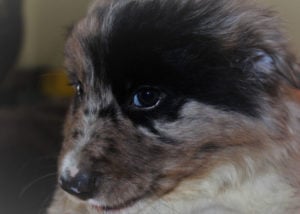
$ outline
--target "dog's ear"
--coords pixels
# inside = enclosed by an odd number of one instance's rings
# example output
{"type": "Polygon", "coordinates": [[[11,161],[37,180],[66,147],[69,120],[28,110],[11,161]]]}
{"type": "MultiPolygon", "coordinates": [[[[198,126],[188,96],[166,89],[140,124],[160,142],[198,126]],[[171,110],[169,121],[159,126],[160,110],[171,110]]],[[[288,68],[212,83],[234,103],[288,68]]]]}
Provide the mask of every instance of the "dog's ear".
{"type": "Polygon", "coordinates": [[[250,58],[246,59],[252,64],[252,69],[255,71],[256,75],[261,76],[266,76],[271,74],[276,70],[275,67],[275,62],[273,58],[273,57],[263,50],[256,49],[258,50],[253,50],[251,55],[250,58]]]}
{"type": "Polygon", "coordinates": [[[259,49],[254,49],[256,50],[252,50],[250,56],[247,57],[245,65],[252,71],[254,75],[259,81],[264,82],[268,82],[277,81],[284,82],[296,88],[300,88],[300,67],[296,60],[294,56],[287,54],[277,53],[272,55],[263,50],[259,49]]]}

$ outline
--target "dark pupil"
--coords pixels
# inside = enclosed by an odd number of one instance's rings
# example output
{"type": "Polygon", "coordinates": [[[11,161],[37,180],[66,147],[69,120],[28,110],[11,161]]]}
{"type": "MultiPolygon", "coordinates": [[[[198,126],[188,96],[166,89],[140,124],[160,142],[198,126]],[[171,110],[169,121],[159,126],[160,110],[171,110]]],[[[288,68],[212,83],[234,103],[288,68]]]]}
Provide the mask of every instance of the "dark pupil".
{"type": "Polygon", "coordinates": [[[145,107],[150,107],[154,105],[158,102],[159,98],[159,95],[157,91],[149,89],[145,89],[141,91],[138,94],[138,98],[141,104],[145,107]]]}

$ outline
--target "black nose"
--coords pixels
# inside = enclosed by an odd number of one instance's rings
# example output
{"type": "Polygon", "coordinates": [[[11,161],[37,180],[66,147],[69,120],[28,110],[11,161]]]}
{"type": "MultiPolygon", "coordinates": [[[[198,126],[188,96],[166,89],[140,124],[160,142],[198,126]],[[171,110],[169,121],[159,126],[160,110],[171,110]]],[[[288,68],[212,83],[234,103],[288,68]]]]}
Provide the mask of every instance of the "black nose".
{"type": "Polygon", "coordinates": [[[59,182],[62,189],[71,194],[79,198],[80,199],[85,200],[89,199],[93,197],[96,190],[96,181],[95,176],[89,173],[78,173],[77,175],[73,177],[69,176],[65,178],[62,176],[60,177],[59,182]]]}

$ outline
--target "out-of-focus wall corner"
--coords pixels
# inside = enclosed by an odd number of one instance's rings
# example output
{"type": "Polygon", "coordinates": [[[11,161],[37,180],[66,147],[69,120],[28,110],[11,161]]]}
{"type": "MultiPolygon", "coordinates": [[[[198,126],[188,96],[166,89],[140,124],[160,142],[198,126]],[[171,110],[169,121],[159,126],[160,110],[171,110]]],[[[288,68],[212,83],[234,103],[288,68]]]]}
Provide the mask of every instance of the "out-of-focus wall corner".
{"type": "Polygon", "coordinates": [[[24,31],[23,44],[17,65],[18,68],[28,68],[44,66],[58,67],[62,65],[63,48],[67,30],[67,28],[80,19],[86,12],[88,6],[92,0],[42,0],[23,0],[24,31]]]}
{"type": "Polygon", "coordinates": [[[286,31],[286,33],[290,41],[291,46],[292,50],[296,53],[299,58],[300,56],[300,15],[299,11],[300,5],[300,1],[298,0],[290,0],[286,1],[280,0],[258,0],[256,1],[261,2],[265,5],[269,6],[274,10],[279,12],[279,15],[282,21],[286,31]]]}

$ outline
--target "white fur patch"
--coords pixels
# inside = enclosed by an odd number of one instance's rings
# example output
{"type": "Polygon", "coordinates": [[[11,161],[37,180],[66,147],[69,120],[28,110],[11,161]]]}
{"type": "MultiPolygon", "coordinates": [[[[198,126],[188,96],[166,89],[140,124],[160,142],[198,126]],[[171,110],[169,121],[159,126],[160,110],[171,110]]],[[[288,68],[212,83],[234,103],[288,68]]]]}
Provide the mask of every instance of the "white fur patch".
{"type": "MultiPolygon", "coordinates": [[[[66,177],[70,175],[73,176],[74,172],[78,170],[77,166],[78,164],[75,156],[76,156],[74,152],[72,151],[68,153],[64,156],[61,166],[61,170],[60,174],[64,177],[66,177]],[[72,172],[69,170],[73,169],[72,172]]],[[[77,174],[76,172],[75,176],[77,174]]]]}

